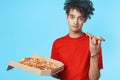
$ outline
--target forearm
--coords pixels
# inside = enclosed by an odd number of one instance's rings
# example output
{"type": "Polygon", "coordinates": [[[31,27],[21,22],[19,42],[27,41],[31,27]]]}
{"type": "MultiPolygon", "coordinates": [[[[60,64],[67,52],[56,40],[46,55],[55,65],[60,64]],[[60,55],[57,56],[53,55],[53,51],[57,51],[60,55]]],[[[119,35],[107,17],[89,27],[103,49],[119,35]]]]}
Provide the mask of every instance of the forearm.
{"type": "Polygon", "coordinates": [[[98,55],[95,56],[90,58],[90,64],[89,75],[89,79],[92,80],[98,80],[100,76],[100,73],[98,65],[98,55]]]}

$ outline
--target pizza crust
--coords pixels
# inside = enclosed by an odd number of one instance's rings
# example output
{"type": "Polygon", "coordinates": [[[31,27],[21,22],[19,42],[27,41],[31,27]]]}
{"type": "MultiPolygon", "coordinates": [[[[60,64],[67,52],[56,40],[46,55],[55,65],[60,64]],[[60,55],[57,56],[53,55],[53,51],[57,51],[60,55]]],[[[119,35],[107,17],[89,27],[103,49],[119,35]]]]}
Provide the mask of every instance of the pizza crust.
{"type": "MultiPolygon", "coordinates": [[[[96,36],[97,39],[103,41],[105,41],[105,39],[100,36],[96,36]]],[[[88,32],[85,33],[89,36],[94,36],[94,35],[88,32]]]]}

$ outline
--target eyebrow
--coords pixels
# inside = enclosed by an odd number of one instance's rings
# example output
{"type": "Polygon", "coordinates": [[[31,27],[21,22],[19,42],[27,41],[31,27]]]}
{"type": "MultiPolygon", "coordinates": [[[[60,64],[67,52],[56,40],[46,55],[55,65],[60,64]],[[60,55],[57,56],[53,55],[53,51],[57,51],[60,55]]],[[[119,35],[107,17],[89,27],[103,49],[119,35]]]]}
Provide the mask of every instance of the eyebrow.
{"type": "MultiPolygon", "coordinates": [[[[76,16],[73,14],[68,14],[71,16],[76,16]]],[[[80,17],[86,17],[84,16],[77,16],[80,17]]]]}
{"type": "Polygon", "coordinates": [[[76,15],[70,14],[68,15],[72,16],[74,16],[76,15]]]}

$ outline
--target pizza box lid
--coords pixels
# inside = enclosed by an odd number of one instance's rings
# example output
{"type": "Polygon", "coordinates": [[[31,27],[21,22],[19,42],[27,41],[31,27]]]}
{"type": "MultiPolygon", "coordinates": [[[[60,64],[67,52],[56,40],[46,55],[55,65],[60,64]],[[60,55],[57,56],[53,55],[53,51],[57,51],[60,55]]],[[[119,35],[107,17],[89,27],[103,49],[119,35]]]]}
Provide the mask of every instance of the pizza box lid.
{"type": "Polygon", "coordinates": [[[31,57],[35,58],[39,58],[43,59],[47,61],[49,61],[53,63],[58,67],[54,69],[50,71],[51,70],[43,70],[33,67],[28,66],[15,61],[10,61],[7,68],[7,71],[10,70],[14,68],[18,68],[23,70],[26,71],[39,75],[44,76],[51,76],[60,72],[63,70],[64,70],[64,64],[62,62],[52,59],[36,54],[32,54],[34,55],[31,57]]]}

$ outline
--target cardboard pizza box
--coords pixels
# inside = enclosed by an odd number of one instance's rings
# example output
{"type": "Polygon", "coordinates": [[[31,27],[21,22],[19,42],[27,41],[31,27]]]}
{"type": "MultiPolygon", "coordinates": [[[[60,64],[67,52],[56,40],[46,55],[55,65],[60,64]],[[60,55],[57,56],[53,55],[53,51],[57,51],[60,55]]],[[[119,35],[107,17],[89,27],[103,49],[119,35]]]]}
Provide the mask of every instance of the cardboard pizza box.
{"type": "Polygon", "coordinates": [[[31,57],[36,58],[40,58],[53,63],[58,67],[54,69],[50,71],[51,70],[43,70],[33,67],[28,66],[15,61],[10,61],[7,68],[7,71],[13,69],[14,68],[18,68],[23,70],[26,71],[39,75],[44,76],[50,76],[58,73],[62,71],[63,69],[64,71],[64,64],[62,62],[52,59],[46,57],[36,54],[35,54],[31,57]]]}

